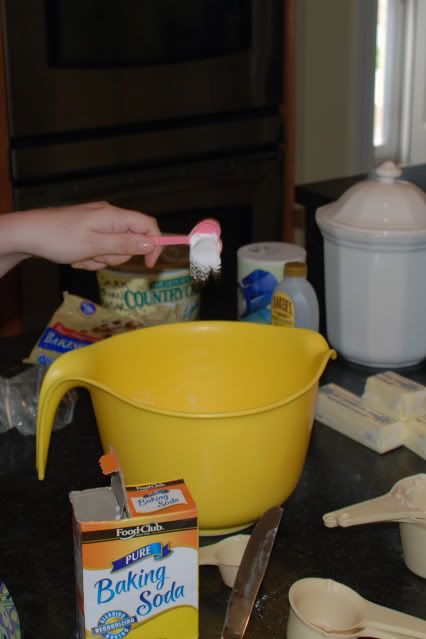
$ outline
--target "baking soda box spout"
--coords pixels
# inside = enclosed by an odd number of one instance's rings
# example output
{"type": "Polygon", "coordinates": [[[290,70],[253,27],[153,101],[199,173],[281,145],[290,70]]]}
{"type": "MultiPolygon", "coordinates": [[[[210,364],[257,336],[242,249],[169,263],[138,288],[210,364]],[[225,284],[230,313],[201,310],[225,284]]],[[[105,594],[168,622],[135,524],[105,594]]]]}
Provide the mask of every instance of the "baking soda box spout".
{"type": "Polygon", "coordinates": [[[80,639],[96,638],[113,639],[195,639],[198,635],[198,531],[196,506],[184,481],[178,480],[138,486],[124,486],[120,468],[109,465],[113,452],[100,459],[105,473],[111,473],[111,486],[71,492],[70,499],[72,505],[79,635],[80,639]]]}

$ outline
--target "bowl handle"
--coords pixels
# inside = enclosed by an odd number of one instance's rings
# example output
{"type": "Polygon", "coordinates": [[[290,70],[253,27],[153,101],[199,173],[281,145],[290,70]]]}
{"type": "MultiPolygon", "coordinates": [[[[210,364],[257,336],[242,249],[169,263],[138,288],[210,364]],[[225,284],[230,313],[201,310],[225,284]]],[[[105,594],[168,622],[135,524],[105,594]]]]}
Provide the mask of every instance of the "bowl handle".
{"type": "Polygon", "coordinates": [[[38,406],[36,436],[36,465],[39,480],[44,480],[49,447],[53,425],[58,406],[64,395],[72,388],[78,386],[89,387],[85,379],[89,362],[84,351],[93,347],[89,346],[83,349],[64,354],[51,364],[44,378],[40,391],[38,406]]]}

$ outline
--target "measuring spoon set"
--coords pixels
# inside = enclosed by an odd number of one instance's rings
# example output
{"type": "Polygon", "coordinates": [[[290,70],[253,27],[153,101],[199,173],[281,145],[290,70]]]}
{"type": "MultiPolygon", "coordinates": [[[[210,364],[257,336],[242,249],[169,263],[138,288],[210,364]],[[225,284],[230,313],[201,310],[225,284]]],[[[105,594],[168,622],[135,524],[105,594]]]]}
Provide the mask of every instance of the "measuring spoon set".
{"type": "Polygon", "coordinates": [[[352,589],[338,582],[328,579],[312,578],[298,580],[291,586],[289,591],[290,611],[287,628],[287,639],[321,639],[325,637],[339,638],[374,637],[378,639],[401,639],[405,637],[425,639],[426,635],[426,621],[373,603],[362,597],[352,589]]]}
{"type": "Polygon", "coordinates": [[[233,588],[238,570],[240,564],[249,539],[251,535],[245,534],[239,534],[228,537],[218,542],[205,546],[199,547],[199,565],[213,565],[217,566],[224,582],[228,587],[233,588]]]}
{"type": "Polygon", "coordinates": [[[327,513],[322,517],[326,527],[347,527],[356,525],[383,522],[392,522],[399,523],[400,534],[404,560],[407,566],[412,572],[421,577],[426,578],[426,474],[420,474],[404,478],[396,483],[389,492],[379,497],[346,507],[327,513]]]}
{"type": "MultiPolygon", "coordinates": [[[[398,611],[372,603],[344,584],[329,579],[308,578],[295,581],[289,589],[290,612],[287,627],[287,639],[306,639],[372,637],[379,639],[402,639],[410,637],[416,639],[426,639],[426,621],[398,611]]],[[[426,578],[426,474],[419,474],[399,480],[389,492],[381,496],[327,513],[322,517],[326,527],[343,527],[382,522],[399,522],[404,559],[408,568],[417,575],[426,578]]],[[[246,534],[239,534],[200,548],[199,564],[217,565],[226,586],[232,587],[243,555],[250,536],[246,534]]]]}
{"type": "Polygon", "coordinates": [[[149,238],[156,246],[179,245],[187,245],[191,244],[191,240],[201,238],[204,236],[208,236],[212,235],[217,236],[219,242],[220,242],[221,228],[219,222],[212,218],[206,218],[195,225],[188,235],[168,235],[164,234],[159,236],[150,236],[149,238]]]}
{"type": "MultiPolygon", "coordinates": [[[[329,579],[309,578],[296,581],[289,590],[290,612],[287,628],[287,639],[320,639],[324,637],[346,638],[355,637],[374,637],[378,639],[400,639],[407,637],[426,639],[426,621],[370,602],[348,587],[329,579]]],[[[408,568],[418,576],[426,578],[426,474],[419,474],[401,479],[384,495],[330,512],[323,515],[323,521],[326,527],[345,527],[382,522],[399,522],[404,560],[408,568]]]]}

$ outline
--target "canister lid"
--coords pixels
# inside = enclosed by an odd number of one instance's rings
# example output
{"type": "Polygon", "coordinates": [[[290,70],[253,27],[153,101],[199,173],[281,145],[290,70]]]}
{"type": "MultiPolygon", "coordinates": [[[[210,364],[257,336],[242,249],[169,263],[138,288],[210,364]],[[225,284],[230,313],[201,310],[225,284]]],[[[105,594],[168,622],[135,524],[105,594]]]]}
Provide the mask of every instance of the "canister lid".
{"type": "Polygon", "coordinates": [[[347,235],[351,230],[357,234],[361,232],[365,234],[385,235],[412,234],[422,232],[426,233],[426,194],[413,184],[399,179],[402,172],[393,162],[387,161],[376,169],[374,179],[369,179],[358,183],[347,190],[337,201],[317,209],[316,219],[322,231],[327,230],[332,231],[338,236],[340,228],[347,235]]]}
{"type": "Polygon", "coordinates": [[[283,263],[283,261],[303,261],[307,258],[305,249],[297,245],[290,243],[269,241],[267,242],[259,242],[246,245],[239,248],[237,252],[239,260],[247,260],[251,262],[259,262],[268,263],[272,265],[283,263]]]}
{"type": "Polygon", "coordinates": [[[306,277],[307,273],[307,266],[305,262],[291,261],[293,262],[288,262],[284,264],[283,273],[284,277],[306,277]]]}

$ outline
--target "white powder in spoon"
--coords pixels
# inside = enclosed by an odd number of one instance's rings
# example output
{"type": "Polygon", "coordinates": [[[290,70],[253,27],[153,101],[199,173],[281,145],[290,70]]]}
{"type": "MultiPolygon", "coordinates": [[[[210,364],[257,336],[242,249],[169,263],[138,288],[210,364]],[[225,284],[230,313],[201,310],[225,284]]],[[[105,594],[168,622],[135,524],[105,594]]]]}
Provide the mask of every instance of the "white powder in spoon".
{"type": "Polygon", "coordinates": [[[204,282],[212,275],[216,276],[219,275],[221,267],[220,248],[220,241],[217,234],[195,233],[190,237],[190,271],[194,280],[204,282]]]}

